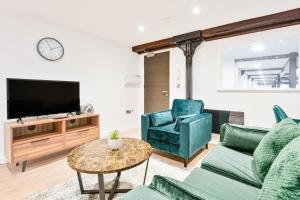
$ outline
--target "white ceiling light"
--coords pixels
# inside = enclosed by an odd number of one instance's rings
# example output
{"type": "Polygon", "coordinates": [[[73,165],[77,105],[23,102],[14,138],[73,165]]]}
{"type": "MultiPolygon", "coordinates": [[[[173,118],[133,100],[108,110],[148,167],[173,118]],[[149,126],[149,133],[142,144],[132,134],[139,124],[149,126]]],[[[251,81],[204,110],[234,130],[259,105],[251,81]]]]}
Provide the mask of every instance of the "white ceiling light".
{"type": "Polygon", "coordinates": [[[283,40],[279,40],[279,43],[283,43],[285,41],[283,40]]]}
{"type": "Polygon", "coordinates": [[[145,26],[143,25],[139,25],[138,28],[139,31],[141,32],[145,31],[145,26]]]}
{"type": "Polygon", "coordinates": [[[197,6],[193,7],[193,11],[192,9],[193,14],[198,15],[199,14],[201,10],[200,7],[197,6]]]}
{"type": "Polygon", "coordinates": [[[256,44],[252,44],[250,49],[252,50],[250,51],[259,52],[257,51],[262,51],[266,48],[265,47],[263,44],[259,43],[254,43],[256,44]]]}

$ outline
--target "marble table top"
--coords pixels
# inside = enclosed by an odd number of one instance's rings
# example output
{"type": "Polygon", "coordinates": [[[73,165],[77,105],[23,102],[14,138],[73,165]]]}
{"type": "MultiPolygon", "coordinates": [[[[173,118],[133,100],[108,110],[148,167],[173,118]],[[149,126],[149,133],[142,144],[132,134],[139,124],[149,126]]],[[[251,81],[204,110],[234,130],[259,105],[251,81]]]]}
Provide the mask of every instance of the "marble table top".
{"type": "Polygon", "coordinates": [[[122,142],[121,148],[118,150],[111,150],[108,146],[108,139],[101,139],[90,142],[82,145],[78,147],[70,152],[67,158],[69,166],[73,169],[80,172],[84,173],[97,174],[103,174],[117,172],[126,170],[134,167],[142,163],[150,157],[152,150],[151,145],[141,140],[132,138],[121,138],[122,142]]]}

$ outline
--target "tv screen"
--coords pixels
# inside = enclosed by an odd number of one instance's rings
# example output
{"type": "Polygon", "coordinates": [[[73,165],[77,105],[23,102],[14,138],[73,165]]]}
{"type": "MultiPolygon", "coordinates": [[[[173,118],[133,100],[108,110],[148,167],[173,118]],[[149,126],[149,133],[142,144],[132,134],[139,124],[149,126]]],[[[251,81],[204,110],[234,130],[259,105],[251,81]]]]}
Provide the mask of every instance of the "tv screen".
{"type": "Polygon", "coordinates": [[[61,81],[38,80],[16,79],[7,79],[7,118],[10,119],[34,116],[63,113],[75,112],[80,111],[80,86],[79,82],[61,81]]]}

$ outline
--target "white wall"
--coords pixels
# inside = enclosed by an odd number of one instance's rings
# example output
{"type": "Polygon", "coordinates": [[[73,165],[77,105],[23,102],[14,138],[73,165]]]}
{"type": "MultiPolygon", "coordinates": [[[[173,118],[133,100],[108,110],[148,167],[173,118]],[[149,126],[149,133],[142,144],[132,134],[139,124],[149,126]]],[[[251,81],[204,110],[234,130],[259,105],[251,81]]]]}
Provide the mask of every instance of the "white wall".
{"type": "MultiPolygon", "coordinates": [[[[300,100],[300,92],[230,92],[218,91],[220,84],[220,49],[224,46],[235,45],[247,41],[252,41],[263,40],[266,38],[278,38],[278,34],[286,37],[300,33],[300,26],[294,26],[285,28],[267,31],[230,38],[207,42],[203,42],[197,49],[194,56],[193,74],[194,84],[193,94],[195,99],[200,99],[204,100],[206,108],[215,109],[219,109],[239,111],[245,112],[245,124],[267,127],[270,127],[276,122],[272,110],[272,106],[276,104],[282,106],[289,116],[300,118],[300,108],[299,104],[300,100]]],[[[175,47],[172,51],[174,56],[172,61],[173,67],[179,63],[184,63],[184,56],[180,55],[182,51],[175,47]]]]}
{"type": "MultiPolygon", "coordinates": [[[[124,79],[124,75],[129,73],[141,74],[140,68],[138,68],[138,56],[131,52],[131,48],[108,40],[103,40],[88,34],[49,22],[36,19],[29,16],[23,15],[18,16],[2,10],[0,12],[0,87],[0,125],[2,126],[6,119],[6,78],[16,78],[39,79],[80,81],[81,87],[81,103],[91,102],[94,107],[96,112],[101,114],[101,126],[102,136],[106,137],[103,132],[114,128],[122,130],[139,127],[141,108],[140,103],[143,95],[141,87],[137,88],[125,88],[123,83],[124,79]],[[65,49],[65,55],[61,60],[54,62],[50,62],[45,60],[39,56],[36,50],[36,45],[39,39],[47,36],[54,37],[62,43],[65,49]],[[133,114],[128,115],[124,114],[126,109],[134,109],[133,114]]],[[[3,130],[0,133],[0,162],[3,161],[3,130]]]]}

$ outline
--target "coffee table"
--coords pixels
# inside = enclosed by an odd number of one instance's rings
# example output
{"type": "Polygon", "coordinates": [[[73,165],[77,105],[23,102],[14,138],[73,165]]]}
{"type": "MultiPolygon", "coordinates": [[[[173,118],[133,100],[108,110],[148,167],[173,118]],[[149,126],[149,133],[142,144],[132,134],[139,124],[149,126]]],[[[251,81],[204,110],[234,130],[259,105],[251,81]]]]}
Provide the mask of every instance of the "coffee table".
{"type": "Polygon", "coordinates": [[[122,138],[122,147],[118,150],[111,150],[108,146],[108,139],[101,139],[97,140],[84,144],[73,150],[69,154],[67,158],[69,166],[77,172],[78,179],[80,188],[81,194],[94,194],[99,193],[100,200],[105,200],[105,193],[110,193],[109,198],[107,199],[112,199],[115,193],[126,193],[132,189],[117,189],[122,171],[128,170],[141,164],[147,160],[143,184],[145,184],[149,160],[152,150],[151,145],[141,140],[132,138],[122,138]],[[85,190],[82,183],[81,173],[96,174],[98,175],[99,190],[85,190]],[[104,189],[104,180],[103,175],[109,173],[117,173],[114,183],[111,189],[104,189]]]}

